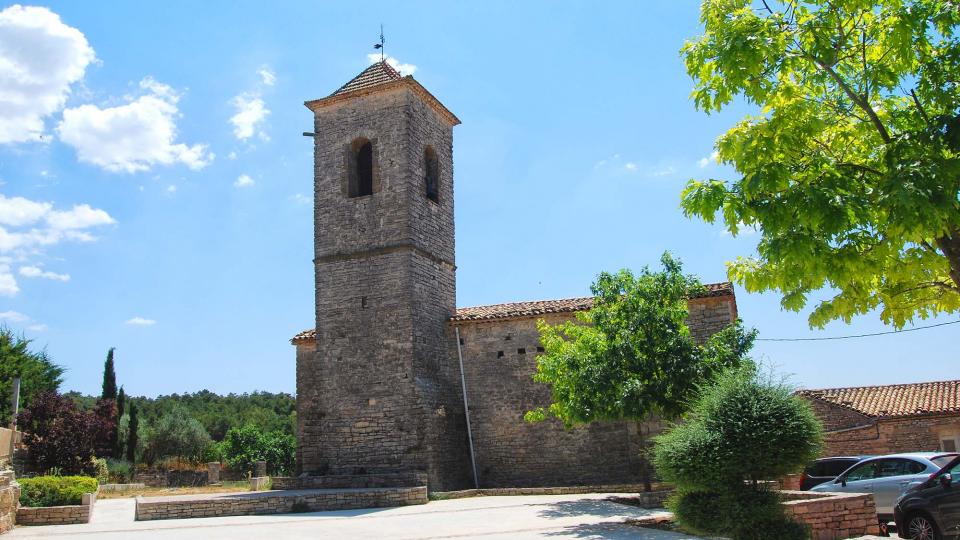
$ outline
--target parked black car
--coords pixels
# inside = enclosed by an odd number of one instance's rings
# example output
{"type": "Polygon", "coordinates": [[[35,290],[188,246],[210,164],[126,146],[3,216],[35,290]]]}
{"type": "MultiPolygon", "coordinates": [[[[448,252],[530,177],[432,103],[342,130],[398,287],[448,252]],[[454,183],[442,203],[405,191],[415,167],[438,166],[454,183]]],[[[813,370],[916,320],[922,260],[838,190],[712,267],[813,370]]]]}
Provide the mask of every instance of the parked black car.
{"type": "Polygon", "coordinates": [[[924,482],[908,489],[897,501],[894,507],[894,517],[900,538],[915,540],[939,540],[960,537],[960,457],[957,457],[924,482]]]}
{"type": "Polygon", "coordinates": [[[841,457],[830,457],[818,459],[811,464],[806,468],[801,476],[800,490],[808,490],[815,486],[835,479],[842,473],[860,461],[873,456],[843,456],[841,457]]]}

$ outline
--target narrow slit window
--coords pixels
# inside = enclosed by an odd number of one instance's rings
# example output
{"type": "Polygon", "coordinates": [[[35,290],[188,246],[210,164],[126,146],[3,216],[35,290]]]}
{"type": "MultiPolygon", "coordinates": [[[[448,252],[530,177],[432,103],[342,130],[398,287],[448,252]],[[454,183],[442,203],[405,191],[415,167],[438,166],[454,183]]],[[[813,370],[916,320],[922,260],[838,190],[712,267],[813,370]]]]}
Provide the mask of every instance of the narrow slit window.
{"type": "Polygon", "coordinates": [[[427,198],[435,202],[439,202],[439,165],[437,155],[432,146],[427,146],[424,153],[425,183],[425,193],[427,198]]]}
{"type": "Polygon", "coordinates": [[[372,195],[374,191],[373,143],[365,138],[358,138],[351,145],[348,190],[348,197],[358,197],[372,195]]]}

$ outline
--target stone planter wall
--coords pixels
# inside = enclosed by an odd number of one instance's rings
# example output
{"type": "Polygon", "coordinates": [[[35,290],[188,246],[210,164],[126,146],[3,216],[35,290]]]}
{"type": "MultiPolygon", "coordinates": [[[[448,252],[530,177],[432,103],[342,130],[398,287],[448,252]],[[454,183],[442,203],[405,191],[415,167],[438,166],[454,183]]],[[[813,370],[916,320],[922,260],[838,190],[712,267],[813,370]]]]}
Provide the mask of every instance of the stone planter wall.
{"type": "Polygon", "coordinates": [[[630,493],[632,498],[642,501],[645,506],[656,507],[662,507],[663,503],[674,490],[659,490],[647,493],[643,491],[643,486],[635,484],[620,484],[614,485],[544,487],[502,488],[490,488],[474,489],[446,492],[435,492],[431,494],[434,499],[454,499],[478,496],[510,496],[533,495],[555,495],[597,493],[630,493]]]}
{"type": "Polygon", "coordinates": [[[405,488],[382,488],[326,490],[267,491],[210,495],[156,497],[138,497],[136,504],[136,521],[151,520],[273,514],[401,506],[427,503],[426,486],[405,488]]]}
{"type": "Polygon", "coordinates": [[[13,471],[4,471],[0,473],[0,535],[14,527],[20,491],[20,486],[16,483],[13,471]]]}
{"type": "Polygon", "coordinates": [[[879,533],[879,524],[872,494],[844,493],[818,493],[806,491],[782,491],[781,494],[785,500],[783,504],[788,514],[798,521],[808,524],[811,528],[811,539],[816,540],[838,540],[879,533]]]}
{"type": "Polygon", "coordinates": [[[19,507],[16,512],[16,524],[21,525],[48,525],[71,524],[88,523],[92,514],[94,504],[96,500],[96,493],[88,493],[83,495],[82,503],[77,505],[46,507],[19,507]]]}
{"type": "Polygon", "coordinates": [[[141,490],[145,488],[147,484],[141,483],[127,483],[125,484],[101,484],[99,488],[101,492],[121,492],[141,490]]]}

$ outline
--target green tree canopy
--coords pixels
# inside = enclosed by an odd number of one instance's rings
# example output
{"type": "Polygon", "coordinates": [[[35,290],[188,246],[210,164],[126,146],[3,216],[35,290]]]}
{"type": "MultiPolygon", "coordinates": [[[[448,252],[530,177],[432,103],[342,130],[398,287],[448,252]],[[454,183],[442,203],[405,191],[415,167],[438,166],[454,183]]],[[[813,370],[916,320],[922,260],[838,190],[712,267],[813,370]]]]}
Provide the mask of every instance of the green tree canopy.
{"type": "Polygon", "coordinates": [[[883,321],[901,327],[913,318],[960,311],[960,41],[957,34],[960,10],[953,0],[704,0],[700,13],[705,32],[682,47],[687,70],[695,82],[693,98],[698,109],[718,112],[738,96],[759,107],[759,113],[746,117],[717,140],[718,160],[735,168],[739,179],[690,181],[682,196],[682,209],[711,223],[719,213],[728,230],[735,234],[743,227],[757,227],[761,234],[756,257],[739,258],[729,264],[729,276],[750,291],[780,290],[784,309],[802,310],[812,292],[827,287],[837,294],[815,305],[808,321],[817,328],[834,319],[846,320],[880,307],[883,321]]]}
{"type": "Polygon", "coordinates": [[[5,426],[9,423],[12,412],[12,380],[16,377],[21,377],[20,396],[20,408],[27,408],[32,404],[34,397],[44,392],[56,392],[60,386],[65,369],[51,361],[45,351],[31,351],[29,347],[31,341],[13,332],[10,328],[3,326],[0,330],[0,416],[0,425],[5,426]]]}
{"type": "MultiPolygon", "coordinates": [[[[663,270],[655,273],[645,266],[638,277],[626,269],[615,274],[601,273],[591,289],[595,299],[591,310],[577,314],[577,321],[552,326],[541,320],[538,325],[544,353],[538,356],[535,380],[552,386],[552,402],[549,406],[527,413],[527,420],[536,421],[553,415],[568,426],[599,420],[627,419],[639,422],[654,414],[674,419],[684,412],[700,385],[725,368],[740,365],[754,340],[754,331],[746,332],[739,322],[715,334],[703,345],[697,344],[686,324],[688,299],[703,290],[696,277],[683,275],[681,263],[666,253],[661,258],[663,270]]],[[[645,484],[649,483],[644,469],[645,484]]]]}
{"type": "MultiPolygon", "coordinates": [[[[179,459],[196,460],[213,441],[200,422],[189,416],[183,408],[175,408],[150,427],[145,452],[148,463],[167,457],[174,457],[179,459]]],[[[132,424],[129,429],[133,432],[132,424]]]]}

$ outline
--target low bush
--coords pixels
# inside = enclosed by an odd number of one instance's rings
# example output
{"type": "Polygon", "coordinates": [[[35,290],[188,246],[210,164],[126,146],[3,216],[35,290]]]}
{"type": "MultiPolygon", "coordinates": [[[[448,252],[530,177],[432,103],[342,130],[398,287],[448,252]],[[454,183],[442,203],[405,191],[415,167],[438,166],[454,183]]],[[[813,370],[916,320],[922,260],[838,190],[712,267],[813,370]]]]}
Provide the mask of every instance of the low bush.
{"type": "Polygon", "coordinates": [[[18,479],[21,488],[20,501],[21,506],[32,507],[43,507],[81,504],[83,494],[97,492],[98,484],[96,478],[81,476],[42,476],[31,478],[18,479]]]}
{"type": "Polygon", "coordinates": [[[686,420],[655,440],[654,462],[661,478],[678,486],[678,493],[668,503],[679,523],[694,532],[709,535],[722,535],[735,540],[760,540],[770,538],[785,540],[801,540],[809,537],[806,526],[787,517],[777,494],[766,488],[766,482],[799,470],[819,453],[822,442],[822,427],[807,403],[795,396],[788,386],[760,377],[753,366],[724,372],[714,384],[704,388],[686,420]]]}
{"type": "Polygon", "coordinates": [[[111,482],[116,483],[128,483],[132,480],[133,472],[133,467],[131,463],[125,460],[119,459],[107,458],[106,462],[111,482]]]}
{"type": "Polygon", "coordinates": [[[103,458],[97,458],[95,457],[91,459],[91,470],[92,474],[96,479],[98,483],[103,484],[110,482],[110,472],[109,472],[107,460],[103,458]]]}

